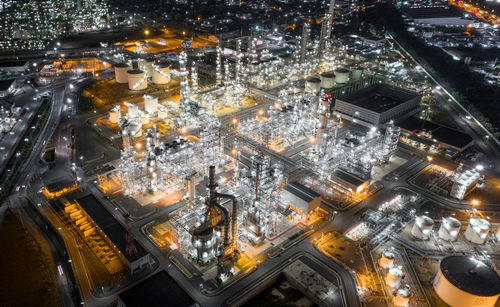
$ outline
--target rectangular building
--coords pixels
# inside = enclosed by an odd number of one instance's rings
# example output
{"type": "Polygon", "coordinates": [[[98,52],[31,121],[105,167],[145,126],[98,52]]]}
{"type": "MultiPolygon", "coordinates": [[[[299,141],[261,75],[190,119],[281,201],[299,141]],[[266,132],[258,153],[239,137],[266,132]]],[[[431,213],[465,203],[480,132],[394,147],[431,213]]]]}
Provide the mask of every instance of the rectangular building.
{"type": "Polygon", "coordinates": [[[130,271],[133,272],[140,270],[151,263],[151,259],[149,254],[134,238],[134,245],[137,251],[137,256],[129,255],[127,251],[126,229],[113,216],[94,195],[90,194],[76,200],[76,202],[94,222],[110,241],[120,252],[122,259],[128,266],[130,271]]]}
{"type": "Polygon", "coordinates": [[[347,96],[340,99],[336,99],[335,104],[334,111],[343,118],[347,119],[362,125],[369,126],[377,126],[382,125],[392,120],[395,122],[412,114],[418,112],[421,97],[418,93],[413,91],[395,87],[384,83],[380,83],[362,89],[347,96]]]}
{"type": "Polygon", "coordinates": [[[320,194],[305,186],[297,182],[293,182],[288,184],[283,188],[282,193],[283,198],[295,209],[299,209],[301,211],[305,213],[309,213],[313,211],[320,206],[321,202],[321,198],[320,194]]]}

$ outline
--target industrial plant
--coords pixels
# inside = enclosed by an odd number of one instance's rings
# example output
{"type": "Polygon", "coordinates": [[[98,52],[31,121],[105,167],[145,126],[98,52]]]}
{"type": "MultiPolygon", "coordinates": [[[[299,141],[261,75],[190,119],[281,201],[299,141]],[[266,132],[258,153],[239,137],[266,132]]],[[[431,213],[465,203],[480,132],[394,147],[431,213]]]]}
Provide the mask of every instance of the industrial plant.
{"type": "MultiPolygon", "coordinates": [[[[285,19],[262,26],[251,13],[281,14],[282,7],[293,3],[267,4],[224,2],[213,7],[227,9],[223,18],[206,15],[197,2],[183,15],[187,5],[177,0],[167,12],[163,3],[146,17],[135,10],[152,4],[137,3],[120,12],[108,1],[43,1],[2,3],[0,49],[13,53],[17,61],[0,66],[0,96],[0,195],[9,213],[31,232],[40,252],[51,261],[41,267],[56,277],[46,288],[64,306],[358,306],[496,306],[500,293],[500,245],[498,139],[477,118],[474,107],[463,106],[453,90],[447,90],[436,74],[391,33],[355,18],[366,18],[372,4],[331,0],[326,6],[305,1],[303,8],[286,12],[285,19]],[[313,18],[311,11],[326,12],[313,18]]],[[[426,27],[418,8],[405,3],[404,10],[414,20],[401,22],[423,31],[426,27]]],[[[3,216],[0,210],[0,235],[3,216]]]]}

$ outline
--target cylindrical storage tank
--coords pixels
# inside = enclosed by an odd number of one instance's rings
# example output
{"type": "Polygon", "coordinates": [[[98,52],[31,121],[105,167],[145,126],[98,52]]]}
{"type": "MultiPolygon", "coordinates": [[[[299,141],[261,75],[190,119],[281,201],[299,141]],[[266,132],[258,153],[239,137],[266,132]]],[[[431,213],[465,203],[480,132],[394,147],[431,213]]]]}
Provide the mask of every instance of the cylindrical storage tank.
{"type": "Polygon", "coordinates": [[[329,89],[334,87],[335,83],[335,74],[332,72],[325,72],[320,75],[320,81],[321,79],[320,87],[322,88],[329,89]]]}
{"type": "Polygon", "coordinates": [[[399,267],[392,267],[388,272],[385,278],[385,281],[387,285],[393,288],[398,288],[401,282],[401,279],[403,275],[403,272],[401,268],[399,267]]]}
{"type": "Polygon", "coordinates": [[[126,104],[126,105],[128,109],[127,115],[131,118],[136,118],[139,114],[139,110],[137,105],[133,104],[126,104]]]}
{"type": "Polygon", "coordinates": [[[485,241],[490,229],[490,224],[487,220],[480,218],[471,218],[470,217],[468,226],[466,230],[465,235],[466,239],[471,242],[477,244],[483,244],[485,241]]]}
{"type": "Polygon", "coordinates": [[[142,70],[136,69],[138,70],[128,70],[127,75],[128,73],[128,85],[130,90],[142,90],[146,89],[148,85],[147,80],[146,73],[142,70]]]}
{"type": "Polygon", "coordinates": [[[426,216],[420,216],[415,219],[415,220],[411,233],[416,239],[425,240],[429,239],[429,238],[434,222],[432,219],[426,216]]]}
{"type": "Polygon", "coordinates": [[[120,117],[121,117],[120,106],[117,106],[110,110],[109,115],[109,121],[114,124],[118,124],[120,117]]]}
{"type": "Polygon", "coordinates": [[[149,113],[145,112],[144,111],[141,115],[141,121],[142,125],[145,125],[149,123],[150,122],[149,113]]]}
{"type": "Polygon", "coordinates": [[[500,295],[500,277],[493,268],[474,258],[465,256],[448,256],[441,261],[440,268],[437,273],[433,283],[434,289],[439,297],[446,303],[452,307],[461,307],[465,306],[470,307],[494,307],[500,295]]]}
{"type": "Polygon", "coordinates": [[[343,84],[348,82],[349,80],[349,70],[342,68],[335,70],[335,82],[338,84],[343,84]]]}
{"type": "Polygon", "coordinates": [[[438,232],[439,237],[443,240],[446,241],[455,241],[459,233],[461,227],[461,223],[457,219],[450,217],[443,217],[442,220],[440,228],[438,232]]]}
{"type": "Polygon", "coordinates": [[[130,67],[128,64],[124,63],[119,63],[114,66],[115,75],[115,79],[117,83],[128,83],[128,77],[127,73],[130,68],[130,67]]]}
{"type": "Polygon", "coordinates": [[[161,105],[158,109],[158,118],[163,119],[165,119],[168,115],[168,113],[167,108],[166,108],[162,106],[161,105]]]}
{"type": "Polygon", "coordinates": [[[153,68],[154,60],[150,59],[145,59],[147,60],[140,60],[139,63],[139,69],[140,69],[146,72],[148,78],[152,77],[153,75],[153,68]]]}
{"type": "Polygon", "coordinates": [[[401,287],[397,290],[396,294],[393,299],[393,302],[394,306],[402,307],[406,307],[409,306],[409,302],[411,295],[411,291],[409,285],[405,284],[405,285],[401,287]]]}
{"type": "Polygon", "coordinates": [[[379,260],[379,264],[382,268],[386,269],[390,268],[394,265],[394,261],[395,255],[393,251],[388,249],[386,250],[384,250],[380,259],[379,260]]]}
{"type": "Polygon", "coordinates": [[[166,64],[160,64],[158,65],[153,65],[153,69],[152,80],[154,84],[165,84],[169,83],[171,79],[170,70],[169,66],[166,64]]]}
{"type": "Polygon", "coordinates": [[[144,95],[143,98],[144,98],[145,110],[146,112],[151,113],[156,113],[158,109],[158,100],[157,96],[151,95],[144,95]]]}
{"type": "Polygon", "coordinates": [[[313,76],[306,79],[305,92],[314,94],[318,94],[320,93],[321,85],[321,79],[317,76],[313,76]]]}
{"type": "Polygon", "coordinates": [[[360,67],[356,67],[352,72],[352,79],[355,80],[360,80],[362,77],[363,73],[363,69],[360,67]]]}

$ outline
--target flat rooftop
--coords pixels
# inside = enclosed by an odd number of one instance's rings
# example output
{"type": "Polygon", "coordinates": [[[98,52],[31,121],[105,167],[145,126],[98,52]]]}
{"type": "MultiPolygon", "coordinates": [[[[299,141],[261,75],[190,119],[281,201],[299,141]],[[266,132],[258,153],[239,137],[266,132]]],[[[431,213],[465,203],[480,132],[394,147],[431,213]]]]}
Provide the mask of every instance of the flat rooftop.
{"type": "MultiPolygon", "coordinates": [[[[137,259],[130,259],[126,251],[126,246],[127,246],[125,237],[126,233],[125,229],[102,204],[94,195],[90,194],[76,200],[85,211],[106,235],[115,245],[127,259],[131,262],[137,259]]],[[[148,254],[144,248],[134,239],[137,251],[140,258],[148,254]]]]}
{"type": "Polygon", "coordinates": [[[463,13],[461,13],[458,9],[447,7],[441,6],[436,7],[428,7],[406,8],[402,10],[410,17],[414,19],[420,19],[441,18],[458,18],[463,17],[463,13]]]}
{"type": "Polygon", "coordinates": [[[473,138],[467,134],[463,132],[449,127],[443,126],[438,124],[414,117],[411,117],[398,124],[398,126],[404,129],[409,131],[418,130],[424,130],[430,133],[434,139],[438,141],[458,148],[462,148],[468,145],[473,142],[473,138]]]}
{"type": "Polygon", "coordinates": [[[353,186],[358,187],[365,183],[367,181],[361,179],[356,176],[342,170],[338,169],[332,173],[332,174],[331,178],[334,182],[336,177],[337,178],[349,183],[353,186]]]}
{"type": "Polygon", "coordinates": [[[129,289],[119,294],[119,298],[127,307],[158,306],[194,306],[196,302],[187,294],[167,272],[164,270],[149,278],[129,289]]]}
{"type": "Polygon", "coordinates": [[[287,191],[299,198],[307,202],[310,202],[315,199],[315,198],[320,196],[320,194],[309,188],[297,182],[293,182],[288,184],[283,188],[287,191]]]}
{"type": "Polygon", "coordinates": [[[408,101],[419,96],[419,94],[413,91],[408,90],[395,87],[384,83],[379,83],[360,90],[340,99],[341,100],[350,103],[359,107],[379,113],[382,113],[408,101]]]}

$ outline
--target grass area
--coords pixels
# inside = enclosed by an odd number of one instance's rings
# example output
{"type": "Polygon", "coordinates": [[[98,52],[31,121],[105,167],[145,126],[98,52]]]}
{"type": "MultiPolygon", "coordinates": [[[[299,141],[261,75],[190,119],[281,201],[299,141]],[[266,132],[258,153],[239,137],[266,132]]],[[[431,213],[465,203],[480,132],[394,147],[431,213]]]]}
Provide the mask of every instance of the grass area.
{"type": "Polygon", "coordinates": [[[5,306],[59,306],[55,286],[48,266],[49,262],[46,256],[39,245],[8,208],[2,222],[0,222],[0,241],[4,247],[0,256],[0,305],[5,306]]]}

